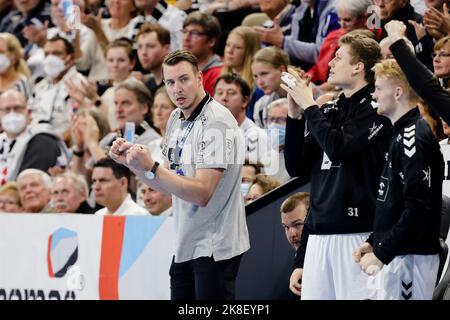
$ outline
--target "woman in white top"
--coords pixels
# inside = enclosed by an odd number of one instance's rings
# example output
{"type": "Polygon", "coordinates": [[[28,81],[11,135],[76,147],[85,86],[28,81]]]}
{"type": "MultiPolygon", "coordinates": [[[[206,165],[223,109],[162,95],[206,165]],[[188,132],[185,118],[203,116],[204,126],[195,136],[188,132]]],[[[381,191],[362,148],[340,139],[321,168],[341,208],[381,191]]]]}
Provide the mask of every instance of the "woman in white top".
{"type": "Polygon", "coordinates": [[[101,101],[102,103],[100,109],[107,119],[112,130],[119,128],[115,113],[114,96],[115,88],[124,81],[132,77],[130,72],[134,69],[135,63],[135,58],[133,54],[132,42],[125,38],[121,38],[112,42],[108,47],[106,58],[107,74],[108,72],[109,79],[112,83],[112,87],[108,88],[101,97],[101,101]]]}
{"type": "Polygon", "coordinates": [[[24,94],[27,99],[31,93],[30,83],[29,82],[30,72],[26,63],[22,57],[23,48],[17,38],[13,35],[9,33],[0,33],[0,93],[12,88],[14,88],[18,91],[24,94]]]}

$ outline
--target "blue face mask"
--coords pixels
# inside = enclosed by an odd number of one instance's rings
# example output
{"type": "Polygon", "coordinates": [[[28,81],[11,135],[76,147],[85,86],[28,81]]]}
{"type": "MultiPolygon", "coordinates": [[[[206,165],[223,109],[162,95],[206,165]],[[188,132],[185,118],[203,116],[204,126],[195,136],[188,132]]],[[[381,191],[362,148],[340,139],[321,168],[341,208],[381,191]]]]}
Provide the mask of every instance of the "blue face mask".
{"type": "Polygon", "coordinates": [[[275,123],[272,123],[268,125],[268,135],[269,141],[273,149],[278,151],[279,150],[279,146],[281,146],[285,144],[285,140],[286,130],[285,125],[283,125],[275,123]]]}

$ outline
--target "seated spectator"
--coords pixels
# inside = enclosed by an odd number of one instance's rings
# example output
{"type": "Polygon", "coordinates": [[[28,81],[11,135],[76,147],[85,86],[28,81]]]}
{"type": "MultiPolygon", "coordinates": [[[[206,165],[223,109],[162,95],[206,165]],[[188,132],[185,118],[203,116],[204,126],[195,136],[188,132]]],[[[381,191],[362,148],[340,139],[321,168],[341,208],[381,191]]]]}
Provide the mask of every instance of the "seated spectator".
{"type": "Polygon", "coordinates": [[[166,217],[172,215],[172,199],[171,195],[158,191],[154,190],[150,187],[144,184],[141,189],[143,200],[145,207],[151,215],[158,216],[162,216],[166,217]]]}
{"type": "Polygon", "coordinates": [[[33,79],[40,79],[45,76],[42,66],[42,62],[44,58],[43,49],[47,40],[57,36],[65,38],[73,44],[75,53],[76,63],[77,70],[86,75],[89,80],[94,81],[102,80],[107,77],[105,69],[105,59],[103,50],[97,40],[95,33],[83,23],[85,20],[85,5],[84,0],[72,0],[73,6],[73,18],[67,17],[61,7],[63,0],[51,0],[51,21],[55,27],[48,28],[44,26],[31,25],[26,28],[24,35],[32,45],[27,51],[27,62],[30,68],[33,72],[33,79]]]}
{"type": "MultiPolygon", "coordinates": [[[[134,142],[140,144],[147,144],[156,139],[160,138],[158,132],[150,125],[151,121],[150,112],[153,100],[150,92],[142,82],[133,79],[129,79],[115,87],[115,112],[118,123],[118,128],[117,132],[111,132],[99,141],[99,137],[97,135],[86,137],[90,139],[87,142],[92,155],[96,161],[105,156],[106,156],[106,150],[113,142],[117,135],[124,136],[125,126],[126,122],[135,122],[135,129],[134,142]]],[[[95,131],[95,123],[91,121],[88,124],[94,128],[87,129],[95,131]]]]}
{"type": "Polygon", "coordinates": [[[229,109],[238,123],[244,134],[245,140],[245,156],[251,163],[255,163],[259,162],[264,165],[269,164],[270,162],[271,149],[268,143],[268,138],[266,132],[258,126],[246,116],[246,110],[250,97],[250,88],[246,82],[241,77],[236,74],[222,74],[217,80],[214,87],[214,99],[229,109]]]}
{"type": "Polygon", "coordinates": [[[135,16],[136,9],[132,0],[113,0],[105,2],[107,8],[111,18],[101,18],[105,10],[104,8],[100,8],[96,16],[91,13],[84,17],[84,24],[93,30],[97,38],[98,43],[100,44],[105,54],[108,44],[121,37],[127,37],[130,29],[130,20],[135,16]]]}
{"type": "Polygon", "coordinates": [[[385,38],[387,34],[385,30],[385,26],[389,21],[396,20],[402,21],[407,26],[405,35],[412,43],[415,49],[415,52],[420,61],[426,65],[430,70],[432,66],[431,54],[433,46],[433,38],[425,32],[420,31],[420,25],[422,22],[422,16],[413,10],[415,9],[411,5],[409,0],[398,0],[392,1],[378,0],[374,0],[374,4],[380,8],[381,29],[377,29],[381,32],[381,38],[385,38]]]}
{"type": "MultiPolygon", "coordinates": [[[[131,74],[132,71],[135,65],[135,55],[132,46],[132,42],[124,38],[120,38],[110,43],[107,50],[106,57],[106,65],[109,78],[112,84],[101,96],[101,103],[100,110],[107,118],[111,129],[114,130],[118,128],[118,120],[116,117],[115,99],[115,90],[119,84],[123,83],[126,79],[134,79],[131,74]]],[[[91,98],[95,101],[98,100],[98,96],[91,98]]]]}
{"type": "Polygon", "coordinates": [[[289,242],[295,251],[297,251],[300,245],[300,241],[303,228],[309,207],[309,193],[303,192],[299,192],[292,195],[285,200],[282,204],[280,208],[282,225],[285,231],[286,237],[289,242]]]}
{"type": "MultiPolygon", "coordinates": [[[[389,38],[385,38],[380,41],[380,45],[382,57],[383,60],[392,59],[394,58],[389,48],[391,44],[389,38]]],[[[413,53],[415,52],[414,49],[414,47],[411,41],[406,38],[404,38],[404,39],[406,43],[413,53]]]]}
{"type": "Polygon", "coordinates": [[[32,168],[39,169],[45,171],[54,166],[67,166],[69,161],[66,146],[59,137],[52,132],[49,124],[41,123],[35,123],[31,121],[31,111],[27,107],[25,98],[23,94],[17,91],[11,89],[0,95],[0,115],[2,127],[4,131],[0,136],[0,184],[4,184],[7,181],[14,181],[19,173],[25,169],[32,168]]]}
{"type": "Polygon", "coordinates": [[[0,22],[2,21],[4,17],[12,11],[13,11],[13,0],[2,0],[4,1],[0,1],[0,22]]]}
{"type": "Polygon", "coordinates": [[[103,115],[98,109],[92,109],[88,110],[81,110],[72,119],[71,133],[72,151],[71,170],[75,173],[82,174],[86,180],[90,180],[92,168],[95,161],[92,152],[98,152],[97,157],[100,158],[104,157],[104,154],[95,148],[96,144],[89,143],[93,137],[101,141],[103,138],[111,132],[107,119],[103,115]]]}
{"type": "Polygon", "coordinates": [[[219,56],[213,53],[216,46],[218,37],[221,32],[220,22],[214,17],[198,11],[194,11],[189,14],[184,21],[183,26],[183,49],[191,52],[198,60],[198,66],[203,75],[203,84],[205,91],[211,95],[213,95],[213,87],[216,80],[220,75],[222,67],[222,62],[219,56]]]}
{"type": "Polygon", "coordinates": [[[23,212],[21,205],[18,187],[16,182],[9,182],[0,188],[0,213],[8,213],[23,212]]]}
{"type": "Polygon", "coordinates": [[[441,84],[445,89],[450,88],[450,36],[446,36],[437,42],[434,47],[433,52],[433,60],[434,74],[439,80],[441,84]]]}
{"type": "Polygon", "coordinates": [[[238,26],[231,31],[228,36],[225,47],[224,54],[222,74],[235,73],[244,79],[246,83],[250,86],[251,90],[250,100],[248,104],[246,114],[249,119],[253,120],[253,115],[254,105],[258,99],[264,95],[264,92],[255,85],[251,67],[253,57],[257,51],[261,48],[261,43],[258,35],[254,29],[246,26],[238,26]]]}
{"type": "Polygon", "coordinates": [[[52,182],[50,176],[43,171],[36,169],[26,169],[19,174],[17,178],[18,189],[19,189],[20,200],[22,204],[23,211],[27,213],[46,213],[53,212],[51,206],[51,192],[52,182]]]}
{"type": "Polygon", "coordinates": [[[152,141],[148,144],[149,151],[151,152],[153,159],[163,164],[164,159],[161,146],[163,139],[166,134],[166,128],[168,120],[171,114],[176,108],[176,106],[169,97],[165,85],[156,92],[151,110],[152,118],[154,127],[160,132],[161,138],[156,139],[152,141]]]}
{"type": "Polygon", "coordinates": [[[335,53],[339,47],[338,42],[340,37],[346,33],[358,29],[365,29],[367,24],[368,7],[373,4],[372,0],[336,0],[336,9],[341,27],[339,29],[331,31],[325,38],[321,46],[318,54],[317,61],[312,68],[308,70],[307,74],[311,76],[311,80],[314,84],[319,85],[326,82],[330,68],[329,63],[334,57],[335,53]]]}
{"type": "Polygon", "coordinates": [[[255,163],[250,163],[248,159],[247,158],[244,162],[243,166],[241,182],[241,188],[244,199],[247,197],[250,187],[254,182],[256,178],[256,175],[260,174],[263,167],[260,163],[254,164],[255,163]]]}
{"type": "MultiPolygon", "coordinates": [[[[45,39],[50,39],[58,35],[67,39],[74,45],[76,60],[76,69],[86,75],[89,80],[94,81],[99,81],[107,78],[106,67],[106,62],[104,53],[93,30],[84,24],[85,10],[85,0],[72,0],[74,6],[79,6],[80,20],[78,26],[79,30],[77,32],[73,32],[69,25],[61,7],[62,0],[51,0],[51,19],[55,27],[47,29],[45,39]]],[[[41,44],[37,43],[38,47],[43,47],[45,43],[41,44]]]]}
{"type": "Polygon", "coordinates": [[[105,207],[94,213],[97,215],[112,215],[116,216],[127,215],[148,215],[147,210],[141,207],[135,202],[132,200],[131,196],[128,192],[128,187],[130,179],[130,172],[128,168],[117,163],[109,158],[103,158],[96,162],[92,174],[92,187],[95,197],[96,202],[105,207]]]}
{"type": "Polygon", "coordinates": [[[332,31],[339,28],[338,17],[335,10],[336,0],[315,0],[313,1],[304,1],[297,7],[292,15],[291,21],[292,29],[289,34],[284,33],[279,26],[275,23],[273,29],[265,29],[259,28],[258,31],[263,35],[262,41],[267,42],[280,48],[288,54],[293,64],[300,67],[304,70],[309,70],[317,61],[318,54],[325,37],[332,31]]]}
{"type": "Polygon", "coordinates": [[[169,4],[164,0],[134,0],[134,5],[142,13],[131,20],[128,36],[129,39],[135,40],[136,34],[138,34],[141,27],[144,23],[157,24],[157,23],[170,32],[170,37],[171,51],[177,50],[182,48],[183,32],[182,34],[183,24],[187,14],[183,10],[169,4]]]}
{"type": "Polygon", "coordinates": [[[87,183],[83,176],[68,172],[62,174],[57,176],[53,179],[51,202],[52,201],[54,212],[61,213],[94,213],[93,209],[87,204],[88,188],[87,183]]]}
{"type": "Polygon", "coordinates": [[[45,58],[43,63],[45,72],[47,75],[42,81],[35,85],[29,104],[32,111],[33,121],[44,123],[49,123],[52,127],[54,132],[64,138],[69,136],[70,120],[72,112],[72,104],[65,81],[70,80],[79,83],[86,80],[83,75],[76,71],[73,45],[69,41],[58,36],[47,41],[44,47],[45,54],[45,58]]]}
{"type": "Polygon", "coordinates": [[[266,47],[258,51],[253,58],[252,67],[252,72],[257,86],[266,94],[255,103],[253,119],[258,126],[262,128],[267,128],[265,121],[267,117],[267,109],[269,104],[273,101],[286,96],[286,92],[280,87],[281,81],[281,76],[282,72],[286,72],[287,68],[290,63],[289,57],[285,52],[278,48],[274,47],[266,47]]]}
{"type": "Polygon", "coordinates": [[[21,0],[14,0],[13,3],[16,10],[12,10],[9,14],[2,19],[0,25],[0,32],[6,32],[15,35],[19,40],[22,46],[25,47],[28,43],[27,39],[24,36],[24,29],[33,24],[43,26],[45,22],[50,20],[50,3],[46,0],[29,0],[25,1],[21,0]]]}
{"type": "Polygon", "coordinates": [[[22,48],[19,41],[14,35],[7,33],[0,33],[0,93],[10,89],[15,89],[24,94],[27,100],[31,94],[31,89],[29,80],[30,72],[26,63],[22,56],[22,48]]]}
{"type": "Polygon", "coordinates": [[[263,174],[260,174],[256,175],[255,180],[251,186],[250,186],[248,194],[245,200],[246,200],[246,204],[259,198],[268,192],[280,186],[280,183],[277,181],[272,179],[268,176],[263,174]]]}
{"type": "Polygon", "coordinates": [[[434,40],[438,40],[446,36],[450,36],[450,13],[449,15],[450,4],[448,0],[424,0],[427,8],[423,15],[423,20],[427,33],[433,36],[434,40]]]}
{"type": "Polygon", "coordinates": [[[288,113],[288,102],[286,98],[281,98],[270,103],[268,107],[268,114],[266,122],[268,131],[269,143],[275,155],[270,157],[270,163],[264,166],[264,173],[271,177],[271,178],[284,183],[291,179],[285,167],[284,152],[286,129],[286,121],[288,113]]]}

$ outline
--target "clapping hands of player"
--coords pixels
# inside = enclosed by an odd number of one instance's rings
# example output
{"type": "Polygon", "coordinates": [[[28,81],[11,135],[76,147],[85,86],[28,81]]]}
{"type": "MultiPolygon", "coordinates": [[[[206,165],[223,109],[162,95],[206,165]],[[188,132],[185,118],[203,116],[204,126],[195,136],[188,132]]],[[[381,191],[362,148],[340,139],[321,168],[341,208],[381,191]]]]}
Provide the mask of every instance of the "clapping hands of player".
{"type": "Polygon", "coordinates": [[[310,79],[308,75],[302,71],[289,67],[288,72],[291,76],[295,78],[296,84],[293,88],[281,82],[281,88],[285,90],[288,94],[289,110],[289,115],[294,118],[298,118],[303,112],[305,110],[311,106],[316,105],[316,102],[313,97],[313,90],[309,85],[310,79]]]}

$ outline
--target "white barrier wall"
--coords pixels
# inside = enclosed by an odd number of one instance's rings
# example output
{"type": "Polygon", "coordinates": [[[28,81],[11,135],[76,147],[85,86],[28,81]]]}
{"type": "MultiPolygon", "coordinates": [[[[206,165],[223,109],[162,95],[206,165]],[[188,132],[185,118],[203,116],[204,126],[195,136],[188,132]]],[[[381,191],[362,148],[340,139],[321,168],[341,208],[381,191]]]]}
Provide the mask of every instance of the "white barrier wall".
{"type": "Polygon", "coordinates": [[[0,214],[0,299],[166,299],[170,299],[170,281],[168,273],[174,250],[175,235],[172,218],[132,216],[113,217],[67,214],[0,214]]]}

